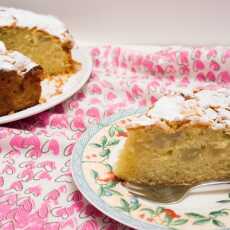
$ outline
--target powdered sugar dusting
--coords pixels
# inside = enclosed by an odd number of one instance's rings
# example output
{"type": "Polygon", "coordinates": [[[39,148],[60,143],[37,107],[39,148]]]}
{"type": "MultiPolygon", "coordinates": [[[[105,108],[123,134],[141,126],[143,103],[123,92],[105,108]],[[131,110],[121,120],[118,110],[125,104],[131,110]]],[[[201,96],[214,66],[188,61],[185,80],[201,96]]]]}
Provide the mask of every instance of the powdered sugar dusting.
{"type": "Polygon", "coordinates": [[[42,88],[41,92],[42,92],[40,101],[43,102],[44,102],[50,98],[54,95],[56,94],[56,92],[57,88],[54,80],[52,80],[44,79],[41,83],[41,88],[42,88]]]}
{"type": "Polygon", "coordinates": [[[152,108],[142,116],[137,117],[133,119],[129,122],[128,127],[148,126],[149,125],[158,124],[162,125],[162,122],[166,121],[170,122],[175,121],[189,121],[192,123],[208,124],[215,129],[225,128],[229,127],[230,119],[230,94],[229,90],[224,88],[218,90],[194,89],[190,89],[190,93],[185,94],[177,92],[171,92],[171,95],[167,95],[160,98],[152,108]]]}
{"type": "Polygon", "coordinates": [[[228,93],[226,96],[227,91],[226,93],[220,91],[214,92],[216,91],[203,90],[199,92],[195,94],[195,96],[199,102],[199,104],[203,107],[208,108],[210,106],[216,107],[221,106],[221,107],[228,106],[230,101],[229,102],[229,97],[228,93]]]}
{"type": "Polygon", "coordinates": [[[49,15],[42,15],[38,14],[28,11],[19,9],[3,7],[0,7],[0,27],[9,26],[15,26],[33,29],[34,28],[45,31],[57,37],[63,41],[64,42],[69,41],[73,42],[72,38],[64,24],[61,21],[54,17],[49,15]]]}
{"type": "Polygon", "coordinates": [[[159,114],[160,114],[161,118],[168,120],[178,120],[182,119],[183,115],[179,112],[183,110],[184,103],[183,105],[183,98],[180,96],[176,96],[172,97],[168,96],[166,96],[161,99],[160,104],[158,101],[156,104],[154,108],[148,112],[148,116],[153,117],[154,117],[159,114]],[[164,106],[161,105],[164,104],[164,106]]]}
{"type": "Polygon", "coordinates": [[[8,71],[16,71],[19,75],[24,76],[24,74],[36,66],[38,66],[38,64],[34,63],[31,59],[16,51],[7,51],[3,42],[0,42],[0,62],[1,70],[8,71]]]}
{"type": "Polygon", "coordinates": [[[55,96],[57,96],[63,93],[63,89],[65,84],[70,77],[71,76],[65,75],[58,75],[60,76],[56,76],[53,78],[48,78],[41,81],[41,85],[42,91],[40,101],[41,103],[45,102],[51,98],[55,96]]]}

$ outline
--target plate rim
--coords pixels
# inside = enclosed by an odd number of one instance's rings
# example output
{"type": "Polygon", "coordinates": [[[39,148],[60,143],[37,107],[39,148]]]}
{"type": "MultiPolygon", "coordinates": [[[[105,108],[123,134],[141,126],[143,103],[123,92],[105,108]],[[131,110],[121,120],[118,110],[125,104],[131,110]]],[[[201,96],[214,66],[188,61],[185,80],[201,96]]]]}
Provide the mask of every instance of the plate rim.
{"type": "Polygon", "coordinates": [[[15,113],[7,115],[1,116],[0,117],[0,125],[6,124],[12,122],[24,119],[29,117],[40,113],[52,108],[53,107],[65,101],[72,96],[83,87],[85,83],[89,80],[93,68],[93,64],[92,59],[89,52],[89,49],[83,47],[73,48],[73,52],[75,52],[76,58],[78,61],[80,58],[81,65],[82,63],[82,68],[76,73],[72,74],[74,75],[78,75],[75,77],[79,78],[78,83],[76,89],[70,91],[64,94],[63,93],[57,96],[51,97],[47,102],[40,104],[35,105],[15,113]],[[80,77],[83,75],[85,77],[80,77]]]}
{"type": "Polygon", "coordinates": [[[101,119],[97,124],[90,127],[85,131],[75,145],[71,157],[71,171],[74,182],[78,189],[88,201],[104,214],[117,221],[129,227],[137,229],[154,230],[168,230],[168,227],[155,224],[149,224],[144,222],[140,220],[136,220],[136,219],[122,212],[118,211],[111,207],[92,190],[84,178],[84,173],[82,167],[81,161],[85,148],[92,137],[102,129],[114,122],[127,116],[144,113],[146,111],[146,107],[143,108],[124,110],[119,111],[118,113],[108,117],[101,119]]]}

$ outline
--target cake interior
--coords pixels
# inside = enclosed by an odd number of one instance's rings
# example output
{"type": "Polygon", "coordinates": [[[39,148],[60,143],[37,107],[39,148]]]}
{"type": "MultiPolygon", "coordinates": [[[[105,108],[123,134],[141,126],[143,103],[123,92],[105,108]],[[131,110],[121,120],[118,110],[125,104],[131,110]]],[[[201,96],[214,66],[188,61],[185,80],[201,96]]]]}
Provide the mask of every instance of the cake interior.
{"type": "Polygon", "coordinates": [[[173,131],[169,132],[159,127],[151,126],[132,128],[128,130],[128,137],[119,158],[114,171],[117,176],[126,181],[138,183],[157,185],[173,185],[192,184],[207,180],[224,179],[230,177],[230,136],[223,130],[216,130],[200,125],[189,126],[177,129],[172,129],[173,131]]]}
{"type": "Polygon", "coordinates": [[[38,66],[32,69],[26,73],[25,73],[23,77],[18,75],[17,71],[0,71],[0,115],[5,115],[5,114],[23,109],[39,103],[40,95],[41,91],[40,80],[43,76],[43,70],[38,66]]]}
{"type": "Polygon", "coordinates": [[[15,50],[20,52],[29,57],[36,63],[40,64],[48,75],[66,74],[74,72],[76,68],[76,63],[72,60],[71,56],[71,52],[72,44],[67,42],[68,43],[63,43],[57,38],[43,31],[32,29],[23,28],[15,27],[13,29],[10,27],[2,27],[0,30],[0,40],[4,42],[8,50],[15,50]]]}

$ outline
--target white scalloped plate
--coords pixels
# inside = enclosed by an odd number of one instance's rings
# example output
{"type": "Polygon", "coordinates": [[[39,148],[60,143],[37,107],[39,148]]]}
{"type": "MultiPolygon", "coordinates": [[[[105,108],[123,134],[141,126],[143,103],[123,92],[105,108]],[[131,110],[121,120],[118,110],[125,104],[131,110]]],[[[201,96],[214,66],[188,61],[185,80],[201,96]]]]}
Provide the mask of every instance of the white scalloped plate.
{"type": "Polygon", "coordinates": [[[70,76],[66,82],[64,84],[63,88],[63,92],[57,96],[53,96],[51,97],[44,103],[39,104],[18,112],[0,117],[0,124],[3,124],[26,118],[34,115],[44,111],[53,107],[69,98],[79,90],[86,83],[90,76],[92,69],[92,61],[88,51],[86,48],[81,48],[73,50],[73,57],[81,63],[81,70],[74,74],[70,76]]]}

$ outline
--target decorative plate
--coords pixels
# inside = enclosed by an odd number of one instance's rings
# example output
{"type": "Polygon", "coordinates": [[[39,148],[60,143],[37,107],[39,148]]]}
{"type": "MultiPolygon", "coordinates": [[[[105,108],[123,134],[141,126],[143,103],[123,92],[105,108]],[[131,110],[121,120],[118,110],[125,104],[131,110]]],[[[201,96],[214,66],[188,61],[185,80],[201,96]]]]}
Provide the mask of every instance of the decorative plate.
{"type": "Polygon", "coordinates": [[[79,189],[88,201],[90,202],[101,211],[112,218],[128,226],[138,229],[153,230],[174,229],[194,229],[201,230],[205,229],[209,230],[214,229],[225,229],[230,226],[230,192],[230,187],[225,188],[219,192],[199,191],[190,195],[183,201],[177,204],[163,205],[135,197],[129,194],[126,188],[122,186],[122,183],[117,180],[113,173],[113,163],[127,136],[126,131],[122,124],[121,120],[125,117],[144,112],[144,109],[133,111],[124,111],[111,117],[105,119],[95,126],[87,130],[83,135],[75,147],[72,157],[72,172],[74,180],[79,189]]]}
{"type": "Polygon", "coordinates": [[[0,116],[0,124],[2,124],[22,119],[26,118],[44,111],[51,108],[60,103],[64,101],[70,97],[80,89],[86,82],[89,78],[92,70],[92,61],[87,49],[79,48],[81,49],[73,49],[73,58],[77,60],[77,61],[81,63],[81,67],[80,71],[67,77],[65,76],[56,76],[56,82],[46,80],[42,82],[42,97],[45,102],[15,113],[3,116],[0,116]],[[55,84],[61,81],[62,83],[60,90],[55,84]],[[62,92],[57,95],[56,90],[58,90],[62,92]]]}

